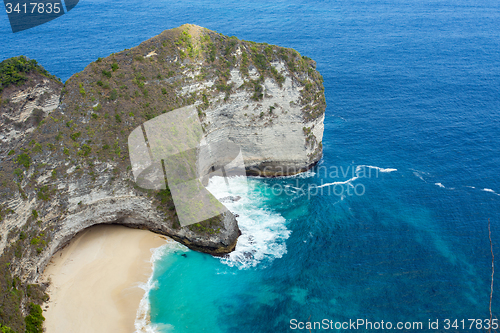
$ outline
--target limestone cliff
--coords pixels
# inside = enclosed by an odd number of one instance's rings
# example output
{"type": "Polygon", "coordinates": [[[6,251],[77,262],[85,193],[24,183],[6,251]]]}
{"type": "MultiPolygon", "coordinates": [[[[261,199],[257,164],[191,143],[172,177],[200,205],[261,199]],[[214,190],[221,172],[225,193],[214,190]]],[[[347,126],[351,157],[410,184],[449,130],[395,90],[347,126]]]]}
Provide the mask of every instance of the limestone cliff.
{"type": "Polygon", "coordinates": [[[23,57],[6,60],[3,65],[4,73],[0,74],[1,81],[8,81],[0,85],[0,159],[10,152],[9,147],[14,147],[33,131],[48,114],[58,107],[61,92],[63,84],[43,69],[23,57]],[[18,72],[19,69],[26,72],[24,75],[18,72]],[[16,71],[16,75],[12,75],[9,71],[16,71]]]}
{"type": "MultiPolygon", "coordinates": [[[[12,281],[19,290],[36,281],[53,254],[83,229],[99,223],[116,223],[138,228],[145,228],[171,237],[196,250],[218,255],[233,251],[240,233],[235,216],[229,212],[203,222],[185,227],[179,225],[169,189],[156,191],[142,189],[134,183],[128,154],[127,137],[134,128],[159,115],[187,105],[195,105],[204,131],[204,140],[211,144],[228,140],[241,147],[248,175],[274,176],[294,174],[308,169],[321,158],[325,102],[322,81],[313,61],[288,48],[237,40],[191,24],[163,32],[138,46],[95,61],[69,79],[63,86],[52,78],[29,72],[30,80],[22,86],[10,86],[2,91],[1,99],[9,101],[2,103],[0,131],[0,181],[2,185],[0,192],[0,265],[7,268],[2,284],[12,281]]],[[[219,167],[217,159],[207,156],[203,168],[219,167]]],[[[23,311],[30,296],[25,294],[18,297],[23,311]]],[[[9,323],[0,310],[0,322],[9,323]]]]}

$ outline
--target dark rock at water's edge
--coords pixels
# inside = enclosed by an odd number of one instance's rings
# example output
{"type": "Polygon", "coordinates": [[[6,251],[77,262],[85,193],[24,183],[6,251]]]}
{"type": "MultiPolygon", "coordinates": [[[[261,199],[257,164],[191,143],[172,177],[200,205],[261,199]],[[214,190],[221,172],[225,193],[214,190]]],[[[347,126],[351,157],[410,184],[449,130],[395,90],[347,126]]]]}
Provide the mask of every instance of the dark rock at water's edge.
{"type": "Polygon", "coordinates": [[[231,203],[239,201],[242,198],[239,196],[228,196],[220,199],[218,200],[222,203],[231,203]]]}

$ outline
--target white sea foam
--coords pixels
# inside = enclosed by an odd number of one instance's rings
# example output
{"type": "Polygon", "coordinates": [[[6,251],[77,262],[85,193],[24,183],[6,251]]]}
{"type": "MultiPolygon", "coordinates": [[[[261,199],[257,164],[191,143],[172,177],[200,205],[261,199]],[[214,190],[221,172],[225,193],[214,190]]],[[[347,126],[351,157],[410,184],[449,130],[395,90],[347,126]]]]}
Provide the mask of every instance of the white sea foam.
{"type": "Polygon", "coordinates": [[[352,182],[360,178],[364,178],[365,177],[370,178],[372,177],[371,172],[367,174],[365,168],[374,169],[378,172],[388,173],[397,171],[397,169],[393,168],[381,168],[376,166],[364,165],[358,165],[355,170],[355,176],[349,179],[344,181],[340,181],[329,183],[323,184],[316,187],[321,188],[327,186],[344,185],[348,185],[352,187],[353,187],[352,182]]]}
{"type": "Polygon", "coordinates": [[[380,167],[364,165],[361,165],[357,167],[357,169],[358,171],[358,168],[363,167],[372,168],[384,173],[388,173],[397,171],[397,169],[393,168],[380,168],[380,167]]]}
{"type": "Polygon", "coordinates": [[[359,178],[359,177],[355,176],[357,177],[353,177],[345,181],[340,181],[336,182],[328,183],[321,185],[320,185],[316,187],[321,188],[327,186],[343,185],[348,184],[351,186],[353,185],[351,183],[355,180],[359,178]]]}
{"type": "Polygon", "coordinates": [[[436,183],[434,184],[442,188],[446,188],[445,187],[442,183],[436,183]]]}
{"type": "MultiPolygon", "coordinates": [[[[307,171],[299,173],[294,175],[286,176],[278,176],[273,178],[280,179],[291,179],[298,178],[303,179],[313,177],[317,174],[315,172],[311,170],[307,170],[307,171]]],[[[248,177],[251,178],[261,178],[259,177],[251,176],[253,177],[248,177]]]]}
{"type": "Polygon", "coordinates": [[[239,215],[237,218],[239,227],[242,233],[238,240],[235,250],[226,256],[220,259],[222,263],[244,269],[257,266],[283,256],[286,252],[286,246],[285,241],[289,238],[291,232],[286,228],[286,220],[280,215],[266,208],[263,195],[259,191],[259,182],[254,179],[250,179],[246,180],[242,177],[233,177],[229,187],[227,187],[223,177],[212,177],[207,188],[218,199],[230,196],[241,196],[240,200],[232,202],[225,202],[224,205],[232,212],[239,215]]]}
{"type": "MultiPolygon", "coordinates": [[[[151,290],[157,288],[154,278],[154,272],[149,278],[147,282],[138,286],[146,292],[140,302],[136,315],[134,326],[135,326],[135,333],[152,333],[167,332],[173,329],[173,327],[169,327],[154,325],[150,322],[150,309],[149,294],[151,290]]],[[[151,249],[152,255],[150,261],[153,267],[153,273],[155,268],[156,262],[169,253],[176,251],[189,251],[188,248],[181,244],[170,240],[169,242],[157,248],[151,249]]]]}
{"type": "Polygon", "coordinates": [[[499,194],[495,191],[491,189],[487,188],[483,188],[482,191],[483,191],[495,194],[498,196],[500,196],[500,194],[499,194]]]}
{"type": "Polygon", "coordinates": [[[314,171],[310,170],[291,176],[287,176],[287,178],[299,178],[303,179],[313,177],[317,174],[314,171]]]}
{"type": "Polygon", "coordinates": [[[467,186],[469,185],[465,186],[465,187],[473,189],[478,189],[478,190],[486,192],[496,194],[494,195],[500,196],[500,194],[495,191],[495,190],[488,188],[483,188],[483,189],[475,187],[476,186],[467,186]]]}

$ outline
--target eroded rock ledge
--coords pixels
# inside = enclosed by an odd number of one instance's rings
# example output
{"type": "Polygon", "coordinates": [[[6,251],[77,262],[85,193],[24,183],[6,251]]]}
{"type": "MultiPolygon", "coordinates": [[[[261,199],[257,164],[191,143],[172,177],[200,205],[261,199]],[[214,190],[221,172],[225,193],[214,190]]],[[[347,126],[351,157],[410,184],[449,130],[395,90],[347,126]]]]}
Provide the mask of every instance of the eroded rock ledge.
{"type": "MultiPolygon", "coordinates": [[[[217,255],[233,251],[240,233],[235,216],[231,212],[188,227],[180,227],[169,190],[155,191],[141,189],[134,184],[128,156],[127,137],[134,128],[163,113],[188,105],[195,105],[204,131],[204,138],[209,144],[229,140],[241,146],[248,175],[267,176],[291,175],[308,169],[321,158],[325,103],[322,79],[312,60],[291,49],[239,40],[194,25],[185,25],[165,32],[132,48],[93,62],[81,72],[72,76],[63,87],[57,80],[38,73],[28,73],[30,80],[19,86],[11,86],[2,92],[0,136],[0,181],[2,185],[0,192],[0,265],[8,266],[9,275],[2,283],[13,277],[19,278],[19,288],[35,282],[54,253],[66,244],[79,232],[95,224],[114,223],[145,229],[169,236],[195,250],[217,255]]],[[[207,159],[205,168],[218,167],[216,160],[207,159]]],[[[23,309],[29,297],[20,297],[23,309]]]]}

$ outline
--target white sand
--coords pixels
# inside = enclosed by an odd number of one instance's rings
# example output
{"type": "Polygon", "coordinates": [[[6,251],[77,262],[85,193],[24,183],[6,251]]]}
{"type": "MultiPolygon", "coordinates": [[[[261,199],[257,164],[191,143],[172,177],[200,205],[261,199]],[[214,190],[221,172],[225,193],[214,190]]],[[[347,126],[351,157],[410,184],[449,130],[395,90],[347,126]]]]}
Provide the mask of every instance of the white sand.
{"type": "Polygon", "coordinates": [[[48,291],[50,299],[43,307],[46,320],[44,324],[47,333],[77,333],[81,332],[106,333],[134,332],[134,323],[141,298],[145,291],[138,286],[142,283],[146,283],[152,272],[150,260],[152,255],[151,249],[156,248],[171,240],[145,230],[139,230],[113,225],[103,225],[89,228],[74,238],[67,247],[55,254],[43,274],[42,281],[52,281],[48,291]]]}

